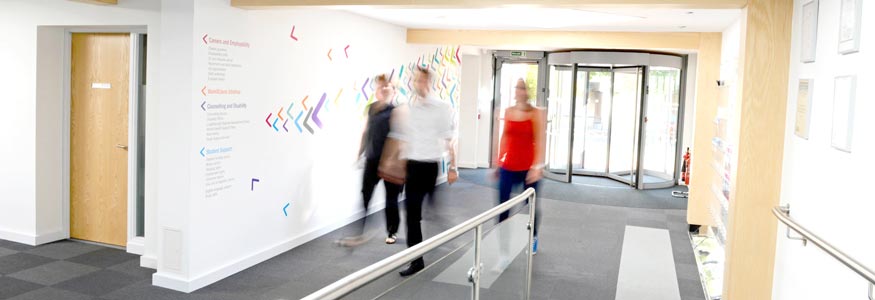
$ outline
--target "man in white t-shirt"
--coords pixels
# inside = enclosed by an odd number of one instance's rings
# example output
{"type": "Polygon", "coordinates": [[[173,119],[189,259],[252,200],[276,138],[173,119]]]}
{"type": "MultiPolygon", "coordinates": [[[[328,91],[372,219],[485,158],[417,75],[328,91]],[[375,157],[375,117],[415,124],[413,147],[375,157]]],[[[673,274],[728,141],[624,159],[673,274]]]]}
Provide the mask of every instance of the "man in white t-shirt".
{"type": "MultiPolygon", "coordinates": [[[[405,105],[396,110],[400,115],[396,124],[389,136],[404,141],[404,150],[402,155],[407,161],[406,196],[405,202],[407,231],[407,246],[411,247],[423,241],[421,226],[422,202],[426,195],[434,198],[433,194],[435,187],[440,163],[445,154],[449,153],[450,163],[450,169],[448,173],[448,182],[452,185],[458,178],[455,160],[455,151],[453,145],[455,130],[454,114],[450,106],[436,97],[430,94],[431,74],[427,69],[417,68],[414,82],[415,96],[405,105]]],[[[410,276],[425,268],[424,260],[420,257],[410,263],[407,269],[400,272],[400,276],[410,276]]]]}

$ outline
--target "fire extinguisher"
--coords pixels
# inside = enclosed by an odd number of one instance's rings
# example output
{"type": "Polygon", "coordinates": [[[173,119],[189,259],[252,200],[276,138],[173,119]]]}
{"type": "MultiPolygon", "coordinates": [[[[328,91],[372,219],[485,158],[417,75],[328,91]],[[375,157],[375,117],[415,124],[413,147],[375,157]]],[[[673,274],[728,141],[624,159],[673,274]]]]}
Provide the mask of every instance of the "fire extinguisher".
{"type": "Polygon", "coordinates": [[[690,168],[691,156],[689,148],[687,148],[686,151],[685,155],[683,156],[682,175],[682,179],[686,185],[689,185],[690,181],[690,168]]]}

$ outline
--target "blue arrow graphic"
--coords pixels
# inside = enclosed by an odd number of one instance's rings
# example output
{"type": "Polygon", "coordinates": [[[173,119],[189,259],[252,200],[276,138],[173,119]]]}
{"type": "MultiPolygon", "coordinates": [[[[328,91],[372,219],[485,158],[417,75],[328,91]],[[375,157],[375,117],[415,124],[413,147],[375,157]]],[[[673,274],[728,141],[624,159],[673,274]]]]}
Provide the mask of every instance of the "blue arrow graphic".
{"type": "Polygon", "coordinates": [[[283,208],[283,212],[286,217],[288,216],[287,210],[286,210],[290,205],[290,203],[287,203],[283,208]]]}
{"type": "Polygon", "coordinates": [[[280,118],[276,118],[273,123],[273,126],[272,126],[275,130],[275,131],[279,132],[279,130],[277,126],[276,127],[277,122],[279,119],[280,118]]]}
{"type": "Polygon", "coordinates": [[[201,157],[205,157],[205,156],[204,152],[205,148],[204,146],[200,151],[200,154],[203,156],[201,157]]]}
{"type": "Polygon", "coordinates": [[[294,121],[294,123],[297,128],[299,132],[300,133],[304,132],[303,131],[299,123],[299,120],[303,114],[303,109],[297,116],[294,121]]]}
{"type": "Polygon", "coordinates": [[[259,182],[260,182],[260,180],[256,178],[252,178],[251,183],[251,191],[254,191],[254,183],[259,182]]]}
{"type": "Polygon", "coordinates": [[[290,114],[290,111],[294,105],[294,102],[292,102],[288,107],[286,112],[290,120],[291,119],[294,117],[290,114]]]}

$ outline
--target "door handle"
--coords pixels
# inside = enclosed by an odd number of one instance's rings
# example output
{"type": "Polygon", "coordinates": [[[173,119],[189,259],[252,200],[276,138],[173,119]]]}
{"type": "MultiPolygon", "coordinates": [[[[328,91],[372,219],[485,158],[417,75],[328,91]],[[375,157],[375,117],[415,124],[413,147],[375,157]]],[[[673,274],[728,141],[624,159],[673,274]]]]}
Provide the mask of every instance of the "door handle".
{"type": "Polygon", "coordinates": [[[115,147],[120,149],[127,150],[128,150],[128,146],[119,144],[115,145],[115,147]]]}

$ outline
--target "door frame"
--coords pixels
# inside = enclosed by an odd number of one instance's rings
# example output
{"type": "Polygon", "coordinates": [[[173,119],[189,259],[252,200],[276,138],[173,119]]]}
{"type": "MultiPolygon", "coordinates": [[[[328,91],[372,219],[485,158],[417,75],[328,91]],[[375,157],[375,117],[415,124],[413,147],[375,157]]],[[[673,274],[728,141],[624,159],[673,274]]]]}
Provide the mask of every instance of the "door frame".
{"type": "Polygon", "coordinates": [[[138,167],[137,161],[139,148],[138,136],[139,96],[140,68],[138,60],[140,56],[139,42],[141,34],[147,34],[147,26],[75,26],[65,28],[64,35],[63,81],[62,104],[62,198],[61,221],[65,238],[70,239],[70,188],[71,174],[70,163],[71,97],[72,63],[71,59],[72,51],[72,33],[125,33],[130,34],[131,42],[130,46],[129,79],[128,140],[127,215],[127,243],[126,251],[134,254],[143,255],[145,251],[145,234],[141,237],[136,236],[138,167]]]}
{"type": "Polygon", "coordinates": [[[492,114],[490,121],[489,168],[495,168],[494,163],[497,161],[499,137],[497,122],[500,115],[500,103],[501,75],[501,68],[504,63],[514,63],[533,64],[538,66],[538,81],[536,95],[536,106],[543,106],[546,101],[546,73],[543,71],[547,64],[547,59],[546,52],[542,51],[521,51],[497,50],[492,52],[493,90],[493,94],[490,107],[492,114]],[[513,55],[520,52],[523,55],[513,55]]]}

